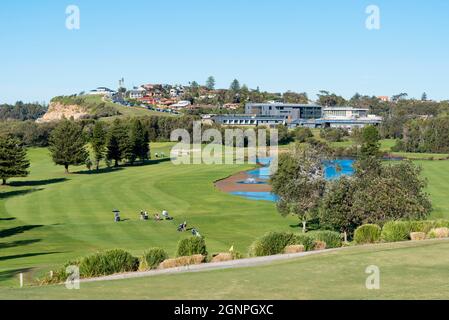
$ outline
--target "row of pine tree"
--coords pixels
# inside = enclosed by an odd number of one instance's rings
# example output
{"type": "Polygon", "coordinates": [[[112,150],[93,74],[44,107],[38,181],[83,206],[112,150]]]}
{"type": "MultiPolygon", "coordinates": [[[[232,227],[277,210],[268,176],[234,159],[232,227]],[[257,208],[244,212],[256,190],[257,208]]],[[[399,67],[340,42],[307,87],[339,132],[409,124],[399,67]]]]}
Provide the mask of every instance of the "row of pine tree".
{"type": "Polygon", "coordinates": [[[107,131],[103,123],[98,120],[94,127],[90,143],[92,154],[92,160],[90,159],[88,151],[86,149],[86,140],[81,126],[76,122],[69,120],[63,120],[52,133],[49,150],[51,151],[53,160],[56,164],[64,166],[67,172],[70,165],[94,164],[96,169],[99,170],[101,161],[105,159],[107,163],[113,162],[116,167],[122,162],[126,161],[132,165],[139,161],[143,163],[149,159],[150,150],[148,133],[144,128],[140,120],[136,119],[129,125],[116,119],[111,128],[107,131]]]}
{"type": "MultiPolygon", "coordinates": [[[[64,166],[66,173],[69,173],[69,166],[75,166],[86,165],[90,170],[93,165],[99,171],[101,161],[105,160],[108,166],[113,164],[116,168],[122,163],[126,162],[132,165],[139,161],[143,163],[150,158],[150,151],[149,136],[140,120],[136,119],[129,124],[116,119],[108,131],[102,122],[97,121],[93,129],[92,138],[88,141],[81,125],[74,121],[65,119],[60,122],[51,134],[49,150],[55,164],[64,166]]],[[[16,177],[26,177],[29,173],[30,162],[27,158],[26,150],[20,141],[10,136],[0,137],[0,179],[4,185],[8,179],[16,177]]]]}

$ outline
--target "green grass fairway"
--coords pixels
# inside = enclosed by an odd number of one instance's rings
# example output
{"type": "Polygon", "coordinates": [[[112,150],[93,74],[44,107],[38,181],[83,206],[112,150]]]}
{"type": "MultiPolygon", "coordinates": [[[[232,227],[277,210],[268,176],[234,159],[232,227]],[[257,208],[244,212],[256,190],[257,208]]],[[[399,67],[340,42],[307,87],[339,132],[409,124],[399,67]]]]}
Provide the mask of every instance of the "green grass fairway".
{"type": "MultiPolygon", "coordinates": [[[[214,186],[214,181],[249,168],[249,166],[191,165],[175,166],[171,162],[153,159],[153,163],[145,166],[125,167],[115,171],[90,174],[83,168],[70,168],[74,174],[65,175],[62,167],[52,165],[47,149],[30,149],[29,154],[32,164],[30,176],[24,179],[14,179],[11,186],[0,187],[0,288],[18,287],[18,273],[25,273],[25,284],[32,285],[35,279],[59,267],[68,260],[101,250],[113,248],[124,248],[138,256],[146,249],[156,246],[164,247],[173,257],[178,240],[189,235],[176,232],[177,225],[187,219],[190,227],[196,227],[205,236],[210,254],[226,251],[233,245],[244,254],[254,239],[271,230],[292,230],[297,221],[294,217],[283,218],[278,214],[273,203],[247,200],[220,192],[214,186]],[[147,210],[151,215],[165,209],[176,219],[172,222],[143,222],[139,220],[139,210],[147,210]],[[113,208],[121,209],[125,222],[117,224],[113,222],[113,208]]],[[[429,190],[435,209],[431,218],[449,218],[449,161],[419,161],[429,182],[429,190]]],[[[152,153],[164,151],[167,156],[173,144],[167,143],[152,144],[152,153]]]]}
{"type": "Polygon", "coordinates": [[[374,246],[348,248],[342,251],[307,257],[296,260],[251,268],[213,271],[197,273],[169,275],[145,278],[82,284],[80,290],[68,290],[63,286],[54,286],[0,290],[0,299],[174,299],[181,300],[196,299],[200,300],[209,299],[445,299],[449,298],[449,254],[449,241],[431,241],[418,243],[409,242],[374,246]],[[380,290],[367,290],[365,284],[368,276],[365,272],[366,268],[372,264],[380,268],[380,290]]]}
{"type": "Polygon", "coordinates": [[[428,179],[428,186],[427,191],[431,196],[433,207],[433,213],[431,214],[431,218],[436,219],[449,219],[449,161],[445,160],[446,161],[416,161],[415,163],[419,165],[423,168],[423,175],[428,179]]]}
{"type": "MultiPolygon", "coordinates": [[[[11,181],[13,186],[0,188],[0,286],[17,286],[17,274],[24,271],[27,283],[71,259],[108,248],[124,248],[139,256],[145,250],[155,246],[163,247],[173,256],[179,240],[191,233],[180,234],[176,231],[177,225],[187,220],[189,227],[196,227],[205,236],[210,254],[226,251],[233,245],[244,254],[254,239],[271,230],[292,230],[290,225],[298,223],[295,218],[282,218],[277,212],[274,203],[252,201],[220,192],[214,186],[214,181],[251,167],[247,166],[221,166],[191,165],[175,166],[170,161],[144,166],[126,167],[116,171],[97,174],[86,173],[65,175],[63,167],[52,165],[47,149],[30,149],[29,154],[32,164],[30,177],[11,181]],[[152,215],[165,209],[176,219],[170,222],[139,221],[140,210],[146,210],[152,215]],[[121,209],[122,218],[130,220],[117,224],[113,222],[113,208],[121,209]]],[[[164,150],[168,156],[170,144],[153,144],[152,153],[164,150]]],[[[72,173],[86,168],[71,168],[72,173]]]]}
{"type": "MultiPolygon", "coordinates": [[[[381,151],[387,153],[391,154],[392,156],[404,158],[412,160],[427,160],[431,159],[438,160],[443,160],[448,158],[449,154],[422,153],[395,152],[391,152],[391,148],[395,146],[397,140],[391,139],[385,139],[380,141],[381,143],[381,151]]],[[[346,148],[352,146],[355,142],[350,138],[345,138],[347,139],[341,142],[337,142],[329,143],[333,147],[341,147],[346,148]]]]}

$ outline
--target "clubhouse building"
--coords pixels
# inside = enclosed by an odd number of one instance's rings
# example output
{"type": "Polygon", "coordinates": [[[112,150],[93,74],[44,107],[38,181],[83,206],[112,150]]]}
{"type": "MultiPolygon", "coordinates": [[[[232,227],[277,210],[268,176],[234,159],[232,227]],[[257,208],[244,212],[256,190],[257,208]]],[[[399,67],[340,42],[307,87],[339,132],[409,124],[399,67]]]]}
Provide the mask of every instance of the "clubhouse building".
{"type": "Polygon", "coordinates": [[[338,128],[351,129],[355,127],[364,127],[368,125],[378,125],[382,123],[383,118],[374,115],[370,115],[368,109],[348,107],[324,107],[313,104],[295,104],[273,103],[248,103],[245,107],[245,114],[237,115],[223,115],[209,116],[210,119],[216,123],[227,126],[264,126],[273,127],[279,125],[286,125],[292,128],[300,126],[312,128],[338,128]]]}

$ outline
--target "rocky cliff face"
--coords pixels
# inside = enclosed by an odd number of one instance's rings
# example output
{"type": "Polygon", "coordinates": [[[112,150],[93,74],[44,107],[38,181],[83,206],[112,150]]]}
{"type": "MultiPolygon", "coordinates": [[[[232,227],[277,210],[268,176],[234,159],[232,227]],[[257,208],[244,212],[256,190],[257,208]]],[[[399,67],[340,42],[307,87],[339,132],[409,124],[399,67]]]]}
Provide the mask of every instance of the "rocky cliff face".
{"type": "Polygon", "coordinates": [[[56,121],[60,120],[64,118],[69,119],[72,117],[76,120],[78,120],[89,116],[88,110],[84,107],[77,105],[65,105],[58,102],[51,102],[48,109],[47,113],[43,117],[38,120],[38,122],[47,122],[56,121]]]}

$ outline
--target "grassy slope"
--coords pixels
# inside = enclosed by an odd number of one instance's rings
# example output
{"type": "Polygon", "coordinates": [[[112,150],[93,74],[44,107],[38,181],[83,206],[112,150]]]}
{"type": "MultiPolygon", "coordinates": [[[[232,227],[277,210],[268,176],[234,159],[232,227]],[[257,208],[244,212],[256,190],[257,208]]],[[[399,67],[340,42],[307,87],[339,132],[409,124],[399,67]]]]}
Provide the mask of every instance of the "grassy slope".
{"type": "MultiPolygon", "coordinates": [[[[118,110],[121,114],[121,116],[150,116],[154,115],[161,116],[175,116],[173,115],[168,113],[155,111],[139,107],[126,107],[121,105],[106,101],[106,105],[114,108],[118,110]]],[[[97,103],[102,102],[102,101],[101,97],[97,96],[85,96],[86,102],[97,103]]],[[[117,118],[115,117],[110,117],[106,118],[103,119],[107,120],[111,120],[117,118]]]]}
{"type": "Polygon", "coordinates": [[[81,289],[77,291],[68,290],[61,286],[19,289],[11,289],[0,291],[0,298],[17,299],[184,299],[362,299],[447,299],[449,295],[449,283],[441,280],[449,278],[449,254],[449,241],[431,241],[419,243],[411,242],[373,246],[349,248],[343,251],[308,257],[292,261],[251,268],[174,275],[96,283],[81,284],[81,289]],[[381,290],[367,290],[365,284],[367,277],[366,268],[374,264],[380,268],[381,290]]]}
{"type": "MultiPolygon", "coordinates": [[[[227,250],[234,244],[238,251],[246,252],[248,246],[254,239],[267,231],[276,229],[291,230],[290,225],[297,221],[293,218],[284,219],[277,212],[273,203],[251,201],[223,193],[215,189],[213,182],[249,167],[245,166],[175,166],[169,162],[137,167],[130,167],[112,172],[99,174],[81,174],[63,175],[63,168],[51,164],[47,149],[32,149],[29,153],[32,162],[31,175],[25,179],[18,179],[20,185],[0,189],[0,266],[0,286],[10,285],[16,282],[15,275],[21,271],[26,271],[27,282],[71,259],[106,248],[125,248],[137,255],[154,246],[164,247],[172,256],[180,238],[188,235],[176,232],[177,225],[186,219],[191,227],[196,226],[206,238],[211,253],[227,250]],[[172,222],[142,222],[138,220],[140,210],[147,210],[151,215],[165,209],[176,219],[172,222]],[[111,211],[118,207],[122,212],[122,217],[129,220],[119,224],[114,223],[111,211]]],[[[163,149],[168,156],[168,144],[157,144],[158,148],[153,145],[152,154],[163,149]]],[[[85,169],[73,167],[72,171],[85,169]]]]}

